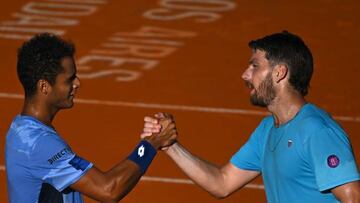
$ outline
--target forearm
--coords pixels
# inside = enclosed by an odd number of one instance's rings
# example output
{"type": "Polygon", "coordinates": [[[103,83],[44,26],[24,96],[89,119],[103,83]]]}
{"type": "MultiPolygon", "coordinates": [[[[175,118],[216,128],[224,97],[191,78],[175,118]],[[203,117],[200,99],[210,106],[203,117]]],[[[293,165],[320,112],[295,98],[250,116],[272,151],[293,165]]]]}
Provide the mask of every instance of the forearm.
{"type": "Polygon", "coordinates": [[[111,193],[115,195],[114,197],[117,201],[124,197],[136,184],[139,180],[142,174],[144,174],[151,163],[157,152],[157,147],[155,143],[150,140],[148,141],[141,141],[137,146],[133,152],[129,155],[127,159],[114,167],[106,173],[106,177],[111,184],[109,184],[108,188],[111,193]]]}
{"type": "Polygon", "coordinates": [[[225,186],[224,179],[224,175],[219,167],[200,159],[193,155],[182,146],[178,143],[175,144],[168,148],[166,152],[184,172],[191,179],[197,184],[211,194],[219,198],[227,196],[229,192],[225,186]]]}
{"type": "Polygon", "coordinates": [[[141,177],[142,174],[138,165],[137,165],[131,161],[127,160],[124,160],[124,161],[113,167],[112,169],[105,173],[105,176],[108,182],[107,186],[107,190],[110,195],[112,199],[116,200],[116,202],[120,200],[133,189],[141,177]]]}
{"type": "Polygon", "coordinates": [[[116,165],[112,169],[107,172],[103,172],[99,170],[95,165],[78,181],[71,185],[71,188],[84,194],[100,202],[117,202],[127,194],[134,187],[141,176],[140,168],[134,163],[128,160],[124,160],[116,165]]]}
{"type": "Polygon", "coordinates": [[[156,149],[153,148],[150,143],[145,141],[141,141],[134,150],[128,157],[128,158],[115,165],[113,168],[106,172],[103,172],[96,168],[95,166],[88,171],[81,179],[72,185],[72,188],[88,196],[101,202],[117,202],[125,196],[136,184],[139,180],[142,174],[144,174],[147,168],[156,154],[156,149]]]}

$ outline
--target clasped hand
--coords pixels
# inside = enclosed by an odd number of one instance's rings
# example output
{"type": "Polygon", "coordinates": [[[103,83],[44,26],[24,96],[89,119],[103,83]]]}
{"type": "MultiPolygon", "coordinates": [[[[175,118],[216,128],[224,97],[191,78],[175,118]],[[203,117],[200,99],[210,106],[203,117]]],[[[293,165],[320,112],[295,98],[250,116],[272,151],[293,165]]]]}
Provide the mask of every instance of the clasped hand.
{"type": "Polygon", "coordinates": [[[142,135],[141,133],[141,138],[150,141],[156,149],[160,149],[165,150],[170,146],[175,143],[178,135],[174,119],[172,115],[167,113],[158,113],[153,117],[146,116],[144,119],[144,127],[142,135]]]}

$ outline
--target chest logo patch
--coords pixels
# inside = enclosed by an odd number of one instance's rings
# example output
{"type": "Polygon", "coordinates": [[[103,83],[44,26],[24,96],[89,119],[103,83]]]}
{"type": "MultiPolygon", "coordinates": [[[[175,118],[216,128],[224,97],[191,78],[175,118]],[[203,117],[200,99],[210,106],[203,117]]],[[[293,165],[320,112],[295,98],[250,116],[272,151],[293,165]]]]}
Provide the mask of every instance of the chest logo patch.
{"type": "Polygon", "coordinates": [[[288,142],[287,146],[288,146],[289,149],[292,145],[293,143],[293,141],[289,139],[288,142]]]}
{"type": "Polygon", "coordinates": [[[327,163],[329,167],[334,168],[336,168],[340,163],[340,159],[335,155],[330,155],[327,159],[327,163]]]}

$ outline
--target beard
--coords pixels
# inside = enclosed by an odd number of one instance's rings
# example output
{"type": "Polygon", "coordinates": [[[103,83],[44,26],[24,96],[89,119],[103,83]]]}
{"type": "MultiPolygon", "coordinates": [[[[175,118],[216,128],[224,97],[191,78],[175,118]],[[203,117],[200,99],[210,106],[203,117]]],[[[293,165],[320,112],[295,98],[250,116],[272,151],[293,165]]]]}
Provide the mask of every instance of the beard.
{"type": "Polygon", "coordinates": [[[275,89],[273,85],[273,81],[271,75],[271,73],[268,73],[264,80],[261,83],[258,88],[259,89],[255,89],[255,93],[250,96],[250,101],[253,105],[263,107],[267,107],[274,99],[276,95],[275,89]]]}

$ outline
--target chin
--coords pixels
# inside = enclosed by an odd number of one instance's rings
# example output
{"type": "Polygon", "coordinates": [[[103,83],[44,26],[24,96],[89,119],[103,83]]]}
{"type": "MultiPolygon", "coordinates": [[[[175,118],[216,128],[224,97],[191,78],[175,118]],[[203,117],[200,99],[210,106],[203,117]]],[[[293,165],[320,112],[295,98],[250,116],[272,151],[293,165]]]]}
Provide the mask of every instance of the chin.
{"type": "Polygon", "coordinates": [[[72,108],[74,106],[74,102],[72,102],[66,107],[68,108],[72,108]]]}
{"type": "Polygon", "coordinates": [[[254,97],[250,97],[250,103],[255,106],[262,107],[267,107],[267,104],[262,99],[255,96],[254,97]]]}
{"type": "Polygon", "coordinates": [[[74,102],[72,101],[70,102],[69,102],[63,105],[62,108],[63,109],[69,109],[73,107],[74,106],[74,102]]]}

